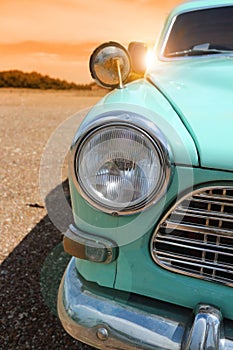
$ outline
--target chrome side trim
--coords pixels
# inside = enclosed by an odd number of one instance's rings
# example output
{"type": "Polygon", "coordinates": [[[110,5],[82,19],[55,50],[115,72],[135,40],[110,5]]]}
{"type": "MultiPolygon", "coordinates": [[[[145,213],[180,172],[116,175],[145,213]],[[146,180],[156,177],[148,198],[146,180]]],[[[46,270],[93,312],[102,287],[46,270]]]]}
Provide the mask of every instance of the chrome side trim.
{"type": "Polygon", "coordinates": [[[225,338],[223,332],[223,323],[220,311],[216,308],[206,305],[199,306],[195,311],[195,319],[193,320],[192,312],[189,309],[166,303],[138,296],[138,298],[132,302],[128,293],[123,293],[128,299],[123,299],[121,293],[113,290],[107,296],[104,292],[105,288],[101,288],[98,294],[86,286],[84,282],[78,274],[75,265],[75,259],[72,258],[64,275],[60,286],[58,298],[58,312],[62,325],[69,334],[76,339],[100,349],[116,349],[133,350],[137,349],[154,350],[179,350],[177,349],[190,350],[198,349],[205,350],[228,350],[233,349],[233,339],[225,338]],[[204,342],[205,347],[194,347],[194,344],[201,344],[204,342]]]}
{"type": "Polygon", "coordinates": [[[94,207],[113,216],[124,215],[131,215],[142,211],[156,202],[163,196],[171,182],[172,172],[173,155],[171,149],[171,148],[161,130],[151,121],[145,117],[131,111],[112,110],[114,111],[104,113],[97,116],[86,124],[82,124],[77,133],[71,147],[69,158],[69,169],[72,180],[77,190],[86,201],[94,207]],[[76,156],[83,141],[93,133],[108,126],[123,126],[134,129],[140,132],[152,142],[157,150],[161,158],[164,173],[161,178],[161,182],[156,192],[151,194],[151,196],[137,205],[137,207],[129,206],[121,210],[112,208],[109,208],[89,197],[78,181],[78,177],[76,173],[76,156]]]}

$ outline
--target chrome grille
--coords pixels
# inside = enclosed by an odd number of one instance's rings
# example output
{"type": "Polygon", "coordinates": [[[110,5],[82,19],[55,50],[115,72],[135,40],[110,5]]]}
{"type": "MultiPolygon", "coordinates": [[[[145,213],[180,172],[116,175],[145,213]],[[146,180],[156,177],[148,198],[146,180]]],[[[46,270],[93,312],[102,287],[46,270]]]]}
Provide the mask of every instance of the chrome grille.
{"type": "Polygon", "coordinates": [[[222,283],[233,286],[233,187],[210,187],[195,191],[179,200],[176,204],[162,220],[158,226],[152,238],[152,256],[156,263],[166,269],[195,277],[222,283]]]}

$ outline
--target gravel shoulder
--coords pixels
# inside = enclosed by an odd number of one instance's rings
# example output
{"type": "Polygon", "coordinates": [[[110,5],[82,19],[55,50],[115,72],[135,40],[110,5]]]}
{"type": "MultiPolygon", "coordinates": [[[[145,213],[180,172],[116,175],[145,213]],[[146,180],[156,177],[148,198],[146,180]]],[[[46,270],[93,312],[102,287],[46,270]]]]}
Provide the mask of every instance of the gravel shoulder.
{"type": "MultiPolygon", "coordinates": [[[[91,106],[97,102],[100,97],[98,92],[61,91],[50,91],[7,89],[0,89],[0,135],[1,147],[0,160],[1,164],[0,173],[1,192],[0,219],[1,224],[0,231],[0,303],[1,307],[0,328],[0,349],[8,350],[13,349],[81,349],[89,347],[74,340],[64,332],[56,316],[56,294],[59,283],[69,258],[63,251],[61,243],[61,233],[52,223],[49,218],[39,191],[39,172],[41,157],[49,137],[57,127],[69,117],[78,111],[91,106]]],[[[53,192],[53,198],[56,197],[57,187],[53,192]]]]}

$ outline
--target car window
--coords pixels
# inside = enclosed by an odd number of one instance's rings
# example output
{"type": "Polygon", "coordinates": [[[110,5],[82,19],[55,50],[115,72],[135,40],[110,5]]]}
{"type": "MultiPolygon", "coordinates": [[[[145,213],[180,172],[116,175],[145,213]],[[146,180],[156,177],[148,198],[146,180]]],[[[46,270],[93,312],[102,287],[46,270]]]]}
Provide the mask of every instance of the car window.
{"type": "Polygon", "coordinates": [[[226,6],[224,7],[220,7],[209,9],[204,9],[185,13],[178,15],[173,25],[165,47],[164,54],[165,57],[192,55],[210,53],[220,53],[224,51],[233,51],[233,6],[226,6]]]}

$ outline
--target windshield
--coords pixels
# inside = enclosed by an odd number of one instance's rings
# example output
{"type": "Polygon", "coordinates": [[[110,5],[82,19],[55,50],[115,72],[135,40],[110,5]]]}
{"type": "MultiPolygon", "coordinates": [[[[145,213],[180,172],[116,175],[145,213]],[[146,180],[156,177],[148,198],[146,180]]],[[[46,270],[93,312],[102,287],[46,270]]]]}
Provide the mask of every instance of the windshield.
{"type": "Polygon", "coordinates": [[[199,54],[203,51],[203,54],[209,53],[219,53],[233,50],[233,6],[225,6],[227,7],[222,7],[200,10],[185,13],[178,15],[174,23],[167,41],[164,53],[164,57],[180,56],[193,55],[197,54],[197,47],[199,54]]]}

